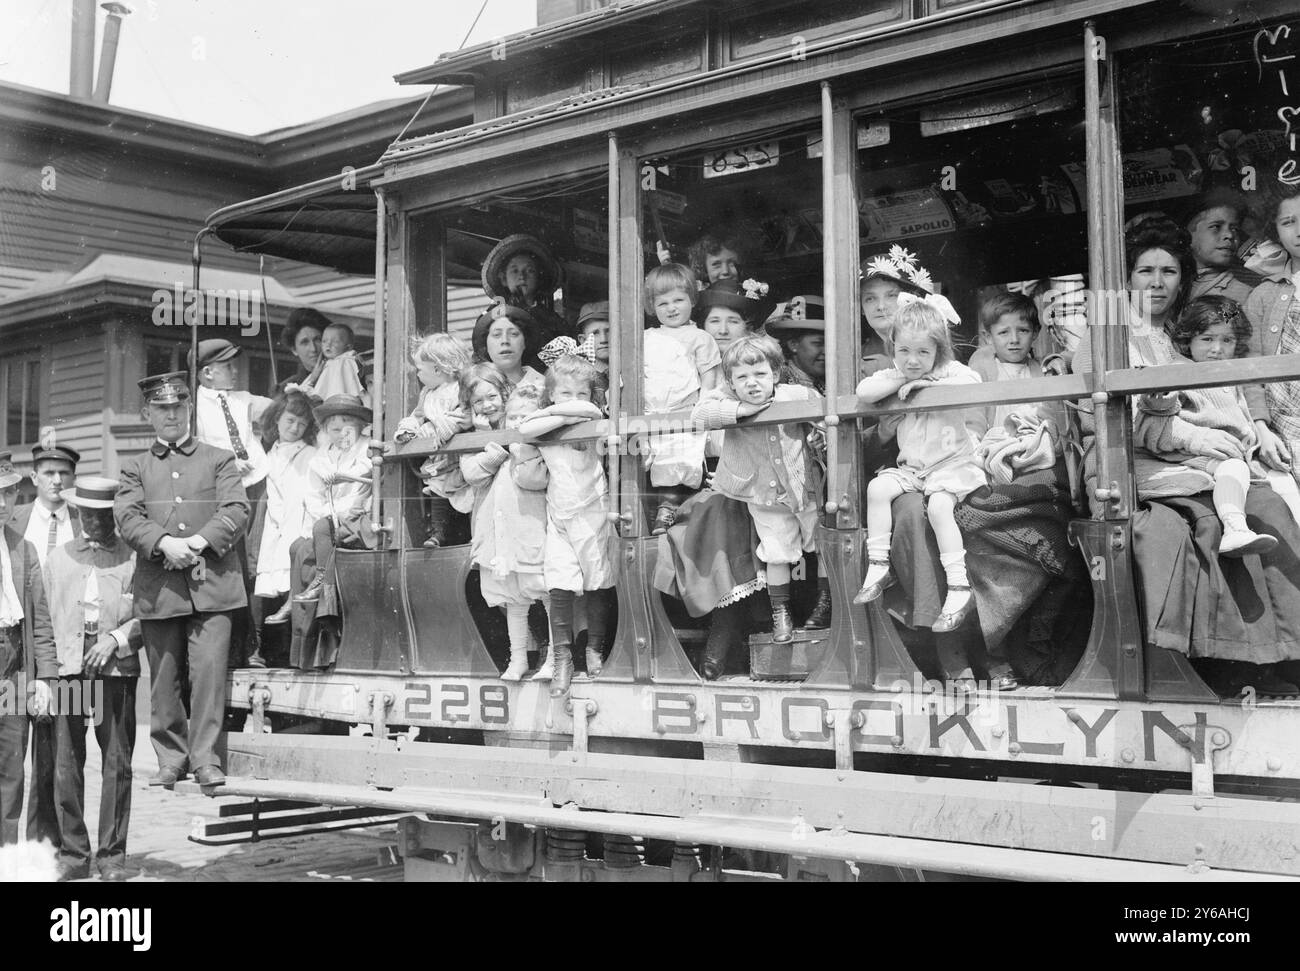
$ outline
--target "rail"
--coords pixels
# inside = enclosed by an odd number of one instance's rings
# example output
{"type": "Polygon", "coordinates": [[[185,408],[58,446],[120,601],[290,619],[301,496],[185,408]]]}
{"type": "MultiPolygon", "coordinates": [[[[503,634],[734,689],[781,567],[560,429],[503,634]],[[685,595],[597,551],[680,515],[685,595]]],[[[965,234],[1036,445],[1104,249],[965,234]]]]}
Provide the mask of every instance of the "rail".
{"type": "MultiPolygon", "coordinates": [[[[776,403],[758,415],[740,421],[743,427],[792,423],[853,420],[895,414],[1040,401],[1085,399],[1094,393],[1090,375],[1074,374],[1060,376],[956,386],[920,388],[908,402],[892,400],[882,404],[865,405],[852,394],[810,403],[776,403]]],[[[1300,379],[1300,356],[1277,355],[1220,362],[1175,364],[1110,371],[1099,378],[1096,388],[1101,393],[1118,396],[1239,384],[1256,384],[1300,379]]],[[[692,430],[691,412],[625,416],[617,421],[603,419],[569,426],[548,435],[541,441],[573,443],[627,438],[638,435],[692,430]]],[[[481,450],[491,441],[503,444],[531,441],[513,431],[461,433],[439,448],[417,439],[392,448],[390,454],[399,458],[418,458],[441,452],[463,452],[481,450]]]]}

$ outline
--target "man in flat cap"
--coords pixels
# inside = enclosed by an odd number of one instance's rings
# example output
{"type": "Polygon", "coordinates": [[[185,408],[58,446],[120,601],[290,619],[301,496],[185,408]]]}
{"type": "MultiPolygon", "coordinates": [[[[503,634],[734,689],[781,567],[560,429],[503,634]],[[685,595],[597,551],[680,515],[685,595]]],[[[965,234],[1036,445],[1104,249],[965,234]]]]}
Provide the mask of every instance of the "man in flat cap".
{"type": "Polygon", "coordinates": [[[0,452],[0,524],[3,534],[0,544],[0,747],[0,845],[19,841],[29,714],[42,717],[48,710],[50,698],[49,680],[57,675],[57,661],[41,568],[34,547],[9,525],[15,506],[17,487],[23,476],[14,469],[10,452],[0,452]]]}
{"type": "Polygon", "coordinates": [[[44,571],[49,583],[48,600],[58,660],[57,698],[82,699],[81,707],[53,712],[54,799],[60,810],[57,823],[60,880],[81,879],[90,876],[91,846],[84,817],[87,714],[83,701],[93,699],[95,735],[101,752],[102,783],[99,809],[98,850],[94,860],[102,880],[125,880],[131,875],[125,868],[136,722],[135,717],[136,686],[141,670],[138,653],[142,643],[140,622],[134,615],[132,589],[136,555],[115,530],[114,503],[120,483],[114,479],[83,475],[63,494],[68,505],[80,509],[84,534],[51,552],[44,571]]]}
{"type": "MultiPolygon", "coordinates": [[[[33,451],[31,479],[37,490],[35,502],[15,509],[9,525],[33,545],[43,571],[52,551],[82,534],[77,510],[64,501],[63,490],[71,485],[80,456],[73,448],[52,443],[39,444],[33,451]]],[[[34,841],[47,840],[58,846],[59,831],[54,798],[54,720],[43,718],[32,722],[32,778],[27,805],[27,838],[34,841]]],[[[50,592],[47,578],[47,597],[50,592]]]]}
{"type": "MultiPolygon", "coordinates": [[[[237,379],[236,360],[241,353],[241,347],[223,339],[206,339],[197,344],[197,370],[196,433],[199,441],[235,453],[243,485],[250,504],[250,517],[246,535],[236,544],[250,609],[255,603],[251,595],[256,580],[256,558],[260,542],[263,507],[268,460],[260,438],[253,427],[271,403],[271,399],[235,389],[237,379]]],[[[246,659],[251,666],[263,666],[260,654],[259,619],[246,608],[236,616],[234,624],[235,661],[246,659]]],[[[195,360],[192,351],[189,360],[192,368],[195,360]]]]}
{"type": "Polygon", "coordinates": [[[247,526],[249,508],[235,454],[198,441],[189,432],[191,400],[184,371],[146,377],[139,383],[145,400],[144,415],[158,437],[148,450],[124,464],[114,510],[119,532],[138,555],[134,580],[135,608],[151,670],[151,734],[160,769],[151,783],[170,788],[191,769],[200,785],[216,785],[224,781],[216,748],[226,701],[226,673],[233,613],[247,602],[235,545],[247,526]],[[188,728],[181,693],[185,668],[190,674],[191,704],[188,728]]]}

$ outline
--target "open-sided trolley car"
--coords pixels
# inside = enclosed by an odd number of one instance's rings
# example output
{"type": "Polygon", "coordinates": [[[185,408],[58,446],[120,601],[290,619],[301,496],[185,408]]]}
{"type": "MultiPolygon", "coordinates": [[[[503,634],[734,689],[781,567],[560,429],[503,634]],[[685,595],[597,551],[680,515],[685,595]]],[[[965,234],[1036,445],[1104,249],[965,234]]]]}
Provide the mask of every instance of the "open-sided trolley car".
{"type": "MultiPolygon", "coordinates": [[[[235,670],[228,704],[251,712],[250,731],[229,734],[230,792],[411,811],[403,831],[409,877],[573,880],[909,878],[945,874],[1022,878],[1207,880],[1300,877],[1300,701],[1217,697],[1183,653],[1146,642],[1133,558],[1130,396],[1150,391],[1300,378],[1300,358],[1287,355],[1191,366],[1130,369],[1122,299],[1124,222],[1228,181],[1246,193],[1295,175],[1294,108],[1300,20],[1282,0],[827,0],[817,3],[645,0],[444,56],[400,81],[474,86],[473,125],[395,143],[375,166],[215,213],[205,231],[242,248],[377,275],[373,438],[389,442],[418,391],[407,356],[409,337],[448,328],[448,295],[475,286],[487,250],[512,232],[544,238],[565,268],[562,304],[571,321],[584,301],[609,299],[613,339],[609,418],[559,433],[605,449],[618,537],[617,624],[611,654],[598,678],[577,675],[567,698],[552,700],[545,682],[502,683],[501,624],[483,607],[465,544],[426,550],[418,465],[430,450],[415,440],[383,456],[373,514],[381,547],[337,556],[344,634],[330,670],[235,670]],[[918,644],[896,612],[851,604],[864,570],[865,467],[859,425],[901,405],[862,407],[855,396],[865,324],[859,309],[859,264],[898,243],[916,252],[964,319],[959,338],[973,347],[979,289],[1020,281],[1084,280],[1092,372],[922,392],[906,405],[916,410],[1025,401],[1091,401],[1097,424],[1096,481],[1075,467],[1078,508],[1070,526],[1092,613],[1058,638],[1080,644],[1064,671],[1011,691],[945,692],[941,643],[918,644]],[[651,535],[642,455],[642,280],[662,239],[678,255],[697,235],[725,222],[754,242],[744,273],[825,301],[826,396],[815,406],[775,405],[752,423],[824,422],[828,439],[827,490],[816,561],[831,581],[835,619],[826,631],[803,631],[779,659],[757,635],[751,667],[708,682],[698,674],[700,631],[651,582],[660,540],[651,535]]],[[[459,435],[451,451],[515,439],[502,432],[459,435]]]]}

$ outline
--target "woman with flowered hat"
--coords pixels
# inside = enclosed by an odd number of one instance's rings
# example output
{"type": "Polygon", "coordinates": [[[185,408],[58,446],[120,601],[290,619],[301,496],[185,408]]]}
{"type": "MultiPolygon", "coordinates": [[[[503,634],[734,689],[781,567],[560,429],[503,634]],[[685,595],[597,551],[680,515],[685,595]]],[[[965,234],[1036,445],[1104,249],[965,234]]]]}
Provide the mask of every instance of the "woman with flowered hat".
{"type": "Polygon", "coordinates": [[[493,248],[484,262],[481,272],[483,288],[488,297],[501,300],[507,305],[527,311],[536,329],[536,349],[558,336],[572,336],[566,321],[554,308],[554,293],[564,282],[562,267],[543,243],[535,237],[527,234],[514,234],[504,238],[493,248]]]}
{"type": "Polygon", "coordinates": [[[918,256],[900,245],[894,244],[888,252],[868,259],[861,264],[860,307],[869,328],[863,333],[861,375],[865,377],[893,365],[885,343],[887,333],[898,305],[900,295],[907,294],[924,299],[933,295],[936,305],[951,323],[957,323],[956,313],[946,299],[936,294],[932,276],[919,262],[918,256]]]}
{"type": "Polygon", "coordinates": [[[750,278],[741,281],[733,277],[716,280],[699,293],[695,307],[695,316],[702,330],[713,337],[722,353],[735,340],[753,333],[768,317],[774,308],[774,302],[768,298],[770,288],[767,283],[750,278]]]}

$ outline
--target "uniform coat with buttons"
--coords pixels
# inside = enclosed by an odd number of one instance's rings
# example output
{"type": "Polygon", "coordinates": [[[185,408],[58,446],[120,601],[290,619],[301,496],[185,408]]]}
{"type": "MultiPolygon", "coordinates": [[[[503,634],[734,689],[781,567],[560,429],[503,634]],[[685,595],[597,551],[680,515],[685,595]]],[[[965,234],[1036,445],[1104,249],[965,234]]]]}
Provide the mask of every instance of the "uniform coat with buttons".
{"type": "Polygon", "coordinates": [[[135,608],[140,619],[164,619],[197,613],[234,610],[247,604],[242,570],[234,549],[248,522],[249,507],[233,453],[198,442],[192,436],[174,452],[157,443],[122,469],[120,490],[115,503],[115,516],[120,534],[138,554],[134,585],[135,608]],[[210,544],[202,555],[206,565],[199,580],[195,570],[167,570],[157,544],[168,535],[180,538],[200,535],[210,544]]]}
{"type": "Polygon", "coordinates": [[[250,510],[234,454],[190,438],[174,448],[158,442],[124,467],[114,511],[120,534],[138,553],[133,587],[135,607],[151,669],[151,737],[161,771],[220,768],[217,750],[226,698],[226,673],[233,611],[247,604],[244,579],[235,546],[246,528],[250,510]],[[158,545],[166,537],[187,538],[199,534],[208,542],[199,567],[168,571],[158,545]],[[187,670],[191,687],[188,719],[181,689],[187,670]]]}

